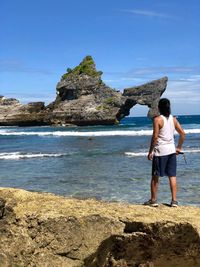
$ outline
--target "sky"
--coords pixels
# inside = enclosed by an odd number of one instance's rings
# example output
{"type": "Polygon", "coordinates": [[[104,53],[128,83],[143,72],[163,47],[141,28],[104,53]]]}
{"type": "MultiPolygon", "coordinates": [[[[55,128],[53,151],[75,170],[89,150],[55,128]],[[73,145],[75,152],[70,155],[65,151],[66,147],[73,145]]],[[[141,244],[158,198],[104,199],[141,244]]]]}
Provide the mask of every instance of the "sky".
{"type": "MultiPolygon", "coordinates": [[[[72,68],[79,64],[86,55],[91,55],[95,60],[97,69],[103,71],[102,79],[108,85],[121,91],[125,88],[138,85],[167,76],[169,79],[166,91],[163,95],[171,100],[173,114],[179,115],[200,114],[200,0],[103,0],[99,1],[91,0],[36,0],[32,1],[22,0],[0,0],[0,95],[17,98],[23,103],[38,101],[43,101],[47,104],[54,100],[56,95],[56,85],[68,67],[72,68]]],[[[147,106],[137,106],[131,110],[131,116],[145,116],[148,110],[147,106]]]]}

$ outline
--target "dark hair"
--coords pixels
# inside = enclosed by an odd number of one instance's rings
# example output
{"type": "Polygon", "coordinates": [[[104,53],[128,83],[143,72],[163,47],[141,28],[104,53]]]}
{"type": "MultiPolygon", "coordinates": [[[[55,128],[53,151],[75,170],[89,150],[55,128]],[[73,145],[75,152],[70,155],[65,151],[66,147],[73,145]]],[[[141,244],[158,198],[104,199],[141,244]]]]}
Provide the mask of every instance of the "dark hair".
{"type": "Polygon", "coordinates": [[[171,114],[170,102],[167,98],[163,98],[161,99],[160,100],[158,106],[160,114],[166,116],[164,117],[169,117],[170,113],[171,114]]]}

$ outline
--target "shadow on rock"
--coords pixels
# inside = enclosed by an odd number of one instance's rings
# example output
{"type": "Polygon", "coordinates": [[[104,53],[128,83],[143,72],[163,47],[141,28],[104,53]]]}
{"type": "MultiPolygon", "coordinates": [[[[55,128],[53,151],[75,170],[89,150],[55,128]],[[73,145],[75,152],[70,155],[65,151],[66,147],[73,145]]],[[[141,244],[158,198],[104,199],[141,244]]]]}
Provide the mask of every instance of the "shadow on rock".
{"type": "Polygon", "coordinates": [[[189,224],[175,224],[170,222],[163,224],[146,224],[135,222],[125,222],[126,226],[124,235],[114,235],[103,241],[96,252],[85,260],[85,266],[90,267],[157,267],[170,267],[168,266],[181,267],[185,266],[189,267],[200,266],[200,240],[197,231],[189,224]]]}

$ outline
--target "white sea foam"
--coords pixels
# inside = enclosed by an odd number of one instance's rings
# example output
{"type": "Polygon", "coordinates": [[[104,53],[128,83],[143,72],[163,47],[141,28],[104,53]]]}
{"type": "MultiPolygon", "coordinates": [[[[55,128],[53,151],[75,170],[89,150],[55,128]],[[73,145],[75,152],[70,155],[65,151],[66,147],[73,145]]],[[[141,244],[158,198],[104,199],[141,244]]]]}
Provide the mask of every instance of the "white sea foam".
{"type": "Polygon", "coordinates": [[[147,152],[125,152],[125,155],[133,157],[138,157],[147,156],[147,152]]]}
{"type": "Polygon", "coordinates": [[[199,134],[200,133],[200,129],[186,129],[185,132],[187,134],[199,134]]]}
{"type": "Polygon", "coordinates": [[[104,136],[123,136],[128,135],[126,136],[145,135],[151,135],[152,133],[152,131],[151,130],[145,131],[146,130],[142,130],[140,131],[104,131],[88,132],[84,132],[66,131],[62,131],[42,132],[20,132],[4,131],[0,131],[0,135],[5,136],[72,136],[79,137],[104,136]]]}
{"type": "MultiPolygon", "coordinates": [[[[66,136],[85,137],[90,137],[109,136],[148,136],[152,135],[152,130],[134,130],[130,131],[130,130],[104,131],[90,131],[86,132],[70,131],[55,131],[35,132],[27,132],[21,131],[23,132],[18,131],[6,130],[0,130],[0,135],[3,136],[53,136],[57,137],[62,136],[66,136]]],[[[187,129],[185,130],[186,134],[198,134],[200,133],[200,129],[187,129]]]]}
{"type": "MultiPolygon", "coordinates": [[[[125,152],[125,155],[131,157],[141,157],[146,156],[149,154],[146,152],[125,152]]],[[[187,150],[183,150],[183,152],[187,154],[188,153],[200,153],[200,149],[189,149],[187,150]]]]}
{"type": "Polygon", "coordinates": [[[21,136],[19,135],[29,136],[33,135],[40,136],[71,136],[82,137],[109,136],[140,136],[151,135],[153,131],[149,130],[130,131],[126,131],[122,130],[123,131],[99,131],[89,132],[67,131],[63,131],[35,132],[20,132],[4,131],[0,131],[0,135],[11,136],[9,135],[21,136]]]}
{"type": "Polygon", "coordinates": [[[65,154],[53,154],[37,153],[28,153],[14,152],[11,152],[7,153],[0,153],[0,160],[12,160],[25,159],[36,158],[53,157],[61,157],[67,155],[65,154]]]}
{"type": "Polygon", "coordinates": [[[200,149],[190,149],[192,150],[188,149],[190,150],[183,150],[184,153],[199,153],[200,151],[200,149]]]}

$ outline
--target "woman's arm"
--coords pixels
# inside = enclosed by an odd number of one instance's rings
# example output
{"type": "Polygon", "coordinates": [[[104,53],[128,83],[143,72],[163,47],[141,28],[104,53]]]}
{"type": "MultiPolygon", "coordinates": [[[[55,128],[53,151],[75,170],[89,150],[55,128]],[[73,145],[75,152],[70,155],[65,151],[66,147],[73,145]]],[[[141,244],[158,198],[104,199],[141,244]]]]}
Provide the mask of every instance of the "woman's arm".
{"type": "Polygon", "coordinates": [[[148,155],[148,159],[151,160],[152,160],[153,156],[153,153],[152,155],[155,145],[157,144],[158,136],[160,128],[160,119],[159,117],[155,117],[153,123],[153,136],[152,134],[151,142],[148,155]]]}
{"type": "Polygon", "coordinates": [[[174,117],[174,123],[176,131],[179,133],[179,137],[178,144],[176,148],[176,153],[179,154],[180,150],[181,152],[183,141],[184,143],[185,137],[185,133],[183,129],[177,119],[174,117]]]}

